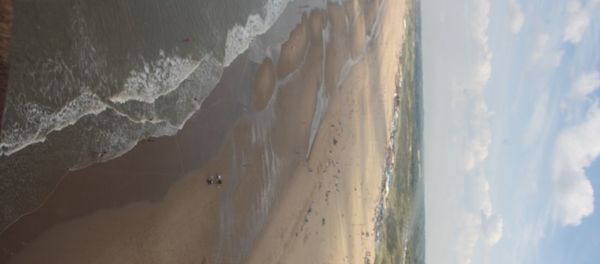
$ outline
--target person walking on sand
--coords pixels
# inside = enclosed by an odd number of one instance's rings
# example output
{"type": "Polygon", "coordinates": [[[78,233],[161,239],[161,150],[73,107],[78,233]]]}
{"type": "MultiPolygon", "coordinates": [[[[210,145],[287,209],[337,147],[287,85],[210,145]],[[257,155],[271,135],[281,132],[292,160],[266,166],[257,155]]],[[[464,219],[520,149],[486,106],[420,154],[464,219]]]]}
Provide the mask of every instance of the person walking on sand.
{"type": "Polygon", "coordinates": [[[215,176],[211,175],[207,178],[207,184],[210,185],[214,183],[214,177],[215,176]]]}
{"type": "Polygon", "coordinates": [[[217,184],[221,185],[223,181],[222,180],[222,176],[219,174],[217,174],[217,184]]]}

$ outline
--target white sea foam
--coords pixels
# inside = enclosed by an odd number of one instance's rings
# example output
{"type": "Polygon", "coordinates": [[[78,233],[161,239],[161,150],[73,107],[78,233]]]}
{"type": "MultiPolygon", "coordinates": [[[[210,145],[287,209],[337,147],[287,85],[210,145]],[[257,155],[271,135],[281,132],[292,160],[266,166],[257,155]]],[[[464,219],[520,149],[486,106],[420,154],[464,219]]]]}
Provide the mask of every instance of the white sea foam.
{"type": "Polygon", "coordinates": [[[167,57],[162,49],[159,52],[159,59],[151,63],[144,62],[143,69],[132,70],[129,77],[125,80],[124,89],[119,93],[110,98],[111,101],[117,103],[123,103],[127,101],[134,100],[149,103],[154,102],[157,98],[174,90],[197,68],[200,63],[189,58],[182,58],[178,56],[167,57]]]}
{"type": "MultiPolygon", "coordinates": [[[[112,133],[104,146],[110,148],[103,151],[107,152],[100,158],[104,161],[121,156],[133,148],[139,140],[151,137],[171,136],[177,133],[201,106],[204,100],[208,96],[210,92],[217,84],[222,74],[222,66],[214,57],[207,55],[200,62],[192,73],[186,79],[194,82],[193,89],[187,89],[179,88],[154,100],[152,107],[161,109],[160,105],[162,97],[172,96],[177,97],[178,101],[186,101],[173,104],[169,109],[175,112],[179,116],[183,116],[179,122],[163,117],[161,118],[157,112],[149,113],[154,118],[150,119],[144,118],[140,119],[136,119],[114,108],[108,107],[117,115],[127,118],[131,125],[136,124],[138,128],[132,131],[130,127],[117,127],[112,133]]],[[[82,163],[77,168],[88,164],[82,163]]]]}
{"type": "MultiPolygon", "coordinates": [[[[182,116],[183,121],[176,124],[169,124],[161,134],[159,128],[152,136],[174,134],[172,125],[180,130],[186,122],[200,106],[204,99],[216,85],[221,75],[223,66],[228,66],[233,60],[247,49],[255,37],[266,32],[278,18],[288,4],[289,0],[269,0],[263,8],[263,15],[253,14],[248,17],[245,26],[235,25],[228,31],[224,62],[220,63],[210,55],[206,55],[201,61],[175,56],[168,56],[161,50],[159,54],[159,59],[153,62],[145,62],[143,68],[132,70],[130,75],[126,80],[122,91],[108,99],[113,103],[122,104],[132,101],[154,104],[156,100],[177,91],[182,82],[194,75],[196,80],[207,79],[201,82],[208,84],[198,88],[203,90],[194,101],[194,111],[188,112],[182,112],[178,111],[177,115],[182,116]],[[203,61],[219,68],[217,77],[213,67],[199,68],[203,61]]],[[[5,130],[0,135],[0,155],[10,155],[30,145],[44,141],[49,133],[61,130],[68,126],[73,125],[81,118],[88,115],[97,115],[108,109],[112,109],[119,115],[124,116],[137,123],[151,123],[158,125],[164,119],[146,118],[142,117],[137,119],[104,103],[101,98],[90,92],[84,92],[56,112],[33,103],[25,104],[19,111],[25,111],[30,118],[26,124],[17,124],[13,126],[5,126],[5,130]]],[[[126,143],[125,151],[131,149],[137,142],[126,143]]],[[[124,149],[115,149],[113,154],[124,154],[124,149]]]]}
{"type": "Polygon", "coordinates": [[[268,0],[268,2],[264,5],[263,10],[264,15],[256,14],[252,14],[248,17],[245,25],[236,25],[228,31],[225,50],[224,66],[229,66],[235,58],[247,50],[251,43],[257,36],[266,32],[281,15],[288,4],[290,0],[268,0]]]}
{"type": "MultiPolygon", "coordinates": [[[[164,121],[180,129],[196,110],[200,109],[202,102],[208,95],[219,81],[222,73],[222,68],[221,63],[216,60],[212,55],[206,54],[196,65],[193,71],[185,76],[184,80],[178,80],[177,89],[170,89],[169,92],[148,100],[149,102],[143,102],[146,107],[143,109],[144,115],[138,116],[117,110],[121,115],[128,118],[131,122],[140,123],[159,123],[164,121]],[[161,115],[159,111],[163,109],[164,102],[160,101],[167,97],[176,97],[177,102],[168,107],[168,112],[176,112],[178,116],[184,116],[181,121],[171,120],[161,115]],[[179,86],[186,80],[194,81],[194,87],[185,91],[179,86]],[[186,104],[193,104],[192,109],[186,104]]],[[[121,103],[121,105],[130,103],[130,99],[121,103]]],[[[141,102],[140,100],[132,99],[132,101],[141,102]]]]}
{"type": "MultiPolygon", "coordinates": [[[[117,115],[128,118],[130,122],[141,124],[145,123],[159,125],[164,122],[165,130],[154,129],[158,132],[147,136],[156,136],[171,135],[183,127],[184,123],[190,118],[195,111],[199,109],[203,100],[217,83],[221,75],[221,64],[210,55],[206,55],[203,59],[196,63],[194,71],[186,74],[184,80],[176,80],[177,86],[169,89],[169,93],[159,95],[151,100],[149,97],[145,100],[154,102],[161,97],[177,91],[176,88],[186,79],[191,78],[199,82],[196,94],[181,99],[191,100],[191,98],[198,98],[192,103],[196,106],[192,109],[182,109],[184,104],[178,104],[170,108],[183,116],[183,121],[173,124],[167,120],[156,118],[135,118],[128,114],[104,103],[102,99],[85,87],[80,95],[67,103],[57,111],[49,109],[34,103],[25,103],[19,110],[27,119],[27,123],[11,124],[1,132],[0,155],[10,155],[36,143],[44,142],[48,134],[61,130],[76,123],[82,118],[89,115],[97,115],[111,108],[117,115]]],[[[135,146],[137,139],[131,142],[118,144],[113,146],[114,153],[108,153],[106,157],[112,156],[116,157],[135,146]],[[123,146],[121,150],[118,146],[123,146]]],[[[150,113],[151,117],[156,117],[156,113],[150,113]]],[[[172,62],[177,60],[167,60],[172,62]]],[[[171,82],[176,82],[172,78],[171,82]]]]}
{"type": "MultiPolygon", "coordinates": [[[[157,99],[170,93],[177,89],[183,81],[189,78],[193,73],[196,78],[208,78],[214,80],[206,80],[207,83],[214,83],[205,94],[206,97],[220,78],[220,71],[217,78],[213,79],[215,71],[199,68],[200,63],[189,58],[173,57],[168,57],[161,51],[158,61],[151,63],[145,63],[143,70],[132,71],[130,77],[126,80],[124,90],[109,99],[115,103],[125,103],[132,100],[148,103],[154,103],[157,99]]],[[[263,15],[253,14],[248,17],[245,26],[235,25],[228,31],[225,50],[225,55],[222,66],[229,66],[235,58],[247,50],[252,42],[257,36],[266,32],[280,16],[290,0],[269,0],[263,8],[263,15]]],[[[127,115],[123,115],[135,122],[144,122],[157,123],[164,120],[160,119],[134,119],[127,115]]],[[[192,116],[195,111],[185,113],[184,121],[175,125],[176,129],[181,129],[187,120],[192,116]]],[[[208,65],[216,64],[213,56],[203,58],[203,61],[209,61],[208,65]]],[[[161,134],[170,135],[176,133],[170,126],[161,134]]],[[[195,110],[199,109],[204,98],[200,98],[194,102],[196,106],[195,110]]],[[[157,136],[162,133],[156,133],[152,136],[157,136]]],[[[132,146],[125,147],[128,151],[132,146]]],[[[125,153],[122,149],[118,152],[125,153]]]]}
{"type": "Polygon", "coordinates": [[[31,103],[24,104],[22,110],[29,119],[27,124],[18,127],[14,127],[9,131],[2,131],[2,141],[0,144],[0,155],[10,155],[32,144],[44,141],[49,133],[61,130],[66,127],[72,125],[81,118],[88,115],[97,115],[103,111],[108,107],[100,99],[100,98],[86,89],[83,93],[69,102],[57,112],[52,112],[39,105],[31,103]]]}

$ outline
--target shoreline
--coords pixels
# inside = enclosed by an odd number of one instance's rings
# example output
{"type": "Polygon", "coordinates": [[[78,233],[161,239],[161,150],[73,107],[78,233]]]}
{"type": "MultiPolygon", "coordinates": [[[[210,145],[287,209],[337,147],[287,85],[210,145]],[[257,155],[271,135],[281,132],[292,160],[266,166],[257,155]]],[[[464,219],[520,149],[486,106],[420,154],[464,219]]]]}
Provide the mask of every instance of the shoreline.
{"type": "MultiPolygon", "coordinates": [[[[281,228],[299,228],[308,235],[301,237],[316,247],[326,240],[342,262],[345,254],[353,253],[348,259],[361,261],[375,253],[375,214],[381,191],[385,155],[393,111],[394,77],[397,60],[388,61],[400,48],[401,37],[396,38],[392,33],[400,27],[394,20],[404,12],[403,3],[391,1],[365,1],[353,0],[340,5],[329,3],[327,8],[306,12],[272,61],[268,58],[258,65],[244,55],[235,60],[198,111],[177,135],[146,140],[119,158],[68,173],[43,205],[34,212],[21,218],[0,235],[0,262],[21,263],[84,263],[93,260],[98,262],[171,263],[191,262],[212,263],[258,263],[279,247],[279,240],[271,236],[281,228]],[[319,91],[327,96],[320,123],[311,144],[312,123],[317,114],[319,91]],[[224,174],[223,186],[206,185],[206,177],[215,173],[224,174]],[[330,203],[342,216],[329,215],[313,220],[316,215],[323,213],[330,203]],[[353,234],[341,245],[335,243],[341,229],[353,234]],[[339,231],[318,231],[316,226],[335,229],[339,231]],[[286,226],[288,216],[298,225],[286,226]],[[377,10],[384,10],[383,17],[377,17],[377,10]],[[363,226],[354,226],[354,220],[360,221],[363,226]],[[346,63],[356,60],[349,68],[346,63]],[[383,9],[382,2],[391,7],[383,9]],[[377,70],[383,60],[386,64],[377,70]]],[[[304,250],[300,237],[292,236],[285,242],[293,247],[279,260],[300,261],[304,250]]]]}
{"type": "Polygon", "coordinates": [[[210,160],[224,144],[226,135],[220,131],[229,131],[239,117],[243,107],[236,101],[237,97],[227,96],[235,90],[241,95],[244,87],[239,87],[234,81],[245,79],[253,75],[254,67],[248,66],[248,62],[240,59],[235,61],[224,73],[224,78],[207,98],[201,110],[192,117],[184,129],[174,136],[147,139],[141,142],[133,149],[117,159],[95,164],[85,168],[64,173],[52,191],[38,208],[18,218],[0,233],[0,262],[7,261],[13,253],[19,251],[28,243],[52,227],[93,213],[99,210],[114,208],[141,201],[159,201],[167,192],[169,187],[190,172],[202,166],[210,160]],[[182,147],[178,142],[191,142],[198,136],[212,139],[182,147]],[[249,74],[241,74],[246,68],[250,68],[249,74]],[[210,128],[204,127],[204,123],[212,124],[210,128]],[[214,116],[224,117],[218,120],[214,116]]]}
{"type": "MultiPolygon", "coordinates": [[[[396,87],[396,75],[400,70],[399,59],[388,59],[398,57],[403,39],[397,32],[402,32],[394,21],[405,14],[405,6],[403,2],[386,1],[382,17],[369,16],[382,1],[372,2],[369,10],[362,1],[354,1],[344,6],[344,12],[330,5],[327,10],[329,19],[343,21],[335,12],[359,15],[348,19],[355,23],[366,22],[361,34],[353,35],[348,54],[361,58],[348,72],[347,80],[343,80],[341,86],[330,90],[328,110],[324,114],[321,126],[315,138],[315,146],[306,162],[297,168],[276,205],[267,225],[248,259],[248,263],[373,263],[377,252],[376,241],[378,206],[382,198],[385,179],[386,150],[392,135],[393,113],[400,110],[394,107],[396,87]],[[382,20],[380,25],[373,25],[373,30],[367,30],[369,22],[382,20]],[[364,55],[360,53],[362,43],[369,47],[364,55]],[[375,32],[373,40],[367,40],[368,32],[375,32]],[[382,67],[377,70],[371,68],[374,64],[382,67]]],[[[339,44],[332,49],[337,53],[343,52],[345,45],[339,44]]],[[[344,76],[344,60],[339,60],[340,77],[344,76]]],[[[343,37],[337,36],[333,40],[344,41],[343,37]]],[[[333,32],[336,32],[336,24],[332,22],[333,32]]],[[[340,56],[334,53],[333,57],[340,56]]]]}
{"type": "MultiPolygon", "coordinates": [[[[147,141],[148,133],[162,135],[171,134],[173,128],[179,133],[189,118],[199,112],[198,106],[208,94],[201,91],[207,89],[206,82],[211,82],[210,91],[216,86],[220,79],[210,80],[217,75],[223,77],[220,69],[211,68],[213,64],[210,56],[204,56],[202,60],[201,71],[183,82],[176,95],[169,95],[155,105],[141,104],[140,113],[133,110],[128,113],[123,112],[119,109],[102,111],[97,115],[86,115],[75,123],[46,135],[42,142],[34,143],[23,149],[8,156],[2,155],[1,152],[7,150],[7,145],[0,144],[0,170],[8,171],[2,178],[4,184],[0,187],[3,191],[0,200],[3,205],[0,215],[0,230],[4,230],[22,216],[29,213],[42,205],[64,175],[71,171],[77,171],[90,165],[111,160],[131,151],[136,145],[147,141]],[[169,116],[177,126],[169,126],[168,131],[156,130],[155,122],[163,123],[162,117],[157,119],[158,114],[169,116]],[[114,148],[114,133],[121,135],[118,146],[125,146],[126,152],[119,148],[114,148]],[[164,102],[177,100],[177,105],[183,106],[173,109],[164,102]],[[182,109],[189,109],[190,105],[195,105],[193,113],[180,114],[182,109]],[[144,123],[135,123],[129,115],[134,115],[134,119],[144,123]],[[116,130],[109,127],[125,127],[116,130]],[[94,126],[99,129],[87,129],[94,126]],[[144,117],[144,110],[148,116],[144,117]],[[196,89],[191,87],[201,87],[196,89]],[[179,126],[180,122],[185,122],[179,126]],[[63,144],[68,142],[73,144],[63,144]]],[[[296,23],[300,21],[301,14],[318,6],[290,4],[285,9],[283,15],[265,34],[257,36],[256,42],[262,47],[251,46],[239,59],[253,64],[258,64],[267,53],[278,59],[278,48],[296,23]],[[268,49],[261,46],[268,43],[268,49]]],[[[189,51],[196,38],[184,38],[180,44],[175,37],[177,45],[182,45],[183,49],[189,51]]],[[[23,70],[23,65],[12,66],[15,74],[23,70]]],[[[33,6],[25,5],[23,9],[44,10],[33,6]]],[[[154,67],[154,63],[147,64],[143,65],[154,67]]],[[[19,57],[18,48],[15,60],[19,57]]],[[[49,47],[50,51],[57,47],[49,47]]],[[[201,60],[195,56],[193,60],[201,60]]],[[[123,36],[117,35],[116,39],[123,36]]],[[[184,16],[190,12],[184,12],[184,16]]]]}
{"type": "MultiPolygon", "coordinates": [[[[258,66],[242,57],[238,63],[252,68],[247,74],[232,73],[232,78],[223,77],[222,82],[229,83],[217,90],[224,95],[207,102],[202,106],[210,110],[214,104],[223,106],[212,112],[200,111],[213,122],[190,121],[182,131],[173,137],[162,137],[140,145],[120,158],[69,173],[64,179],[71,179],[72,185],[63,180],[47,203],[34,213],[22,218],[10,228],[15,230],[2,233],[0,237],[3,259],[10,260],[14,263],[43,261],[47,263],[65,263],[66,252],[60,253],[65,247],[80,248],[82,252],[86,252],[85,248],[112,248],[117,245],[93,245],[89,238],[94,237],[103,242],[102,236],[113,233],[117,241],[133,231],[164,236],[174,239],[173,243],[179,243],[181,236],[194,240],[206,240],[200,244],[219,245],[220,250],[214,254],[214,248],[205,245],[195,252],[194,259],[206,259],[229,263],[241,259],[243,251],[235,251],[242,247],[250,248],[250,244],[266,218],[269,207],[285,179],[277,174],[287,175],[286,169],[303,160],[304,153],[296,153],[307,149],[305,141],[308,137],[308,125],[312,111],[303,106],[313,103],[317,90],[304,88],[306,80],[316,80],[322,77],[310,65],[320,64],[321,49],[314,45],[303,59],[307,61],[306,65],[294,71],[300,78],[294,78],[275,90],[271,96],[281,95],[278,100],[270,100],[263,112],[249,110],[254,96],[253,77],[258,66]],[[106,213],[129,223],[139,214],[174,209],[164,203],[183,195],[198,195],[205,209],[195,212],[217,216],[202,226],[191,229],[201,233],[184,232],[177,235],[159,224],[167,218],[185,222],[187,218],[174,217],[171,213],[161,216],[156,216],[139,224],[152,230],[139,231],[139,227],[105,225],[116,221],[106,219],[106,213]],[[122,180],[136,174],[147,174],[150,169],[147,165],[166,166],[159,178],[167,178],[182,167],[190,172],[174,183],[153,181],[166,191],[149,190],[154,199],[142,198],[127,202],[114,202],[107,198],[119,193],[126,195],[139,187],[134,185],[120,186],[122,180]],[[206,174],[217,171],[229,171],[219,195],[203,194],[206,174]],[[214,142],[215,135],[224,138],[217,152],[211,153],[201,147],[193,147],[200,142],[214,142]],[[236,120],[223,114],[228,105],[223,103],[223,99],[229,100],[242,115],[236,120]],[[90,191],[100,186],[105,186],[96,192],[98,201],[109,204],[96,209],[88,203],[90,191]],[[196,158],[209,156],[211,161],[197,170],[191,170],[196,158]],[[193,181],[200,192],[178,190],[183,181],[193,181]],[[207,226],[212,230],[218,230],[218,234],[209,239],[204,234],[207,226]],[[218,121],[233,122],[232,127],[228,129],[214,125],[218,121]],[[199,133],[208,125],[213,136],[203,136],[199,133]],[[27,235],[32,229],[37,231],[26,239],[19,235],[19,229],[27,235]],[[86,235],[85,243],[69,240],[82,235],[86,235]],[[59,220],[49,222],[41,216],[45,213],[59,220]],[[88,231],[98,228],[111,228],[100,233],[88,231]],[[106,173],[118,173],[110,180],[105,177],[106,173]],[[77,213],[78,208],[85,208],[85,214],[77,213]],[[274,113],[288,117],[281,120],[274,113]],[[248,219],[258,227],[248,226],[248,219]],[[69,210],[75,210],[73,216],[69,217],[69,210]],[[165,162],[164,157],[173,157],[165,162]],[[208,206],[218,204],[218,208],[208,206]],[[233,252],[241,252],[237,257],[233,252]],[[155,230],[158,223],[160,230],[155,230]]],[[[138,257],[144,253],[133,243],[129,245],[119,245],[138,257]]],[[[112,255],[69,257],[70,261],[90,259],[106,259],[112,255]]],[[[299,51],[291,44],[289,51],[283,51],[281,57],[289,57],[299,51]]],[[[316,22],[310,34],[319,39],[320,31],[316,22]]],[[[193,199],[184,199],[179,202],[192,206],[193,199]]],[[[174,259],[190,255],[181,253],[170,256],[174,259]]],[[[141,239],[138,243],[160,246],[141,239]]],[[[317,22],[320,16],[318,12],[311,12],[317,22]]],[[[137,181],[152,180],[139,176],[137,181]]]]}

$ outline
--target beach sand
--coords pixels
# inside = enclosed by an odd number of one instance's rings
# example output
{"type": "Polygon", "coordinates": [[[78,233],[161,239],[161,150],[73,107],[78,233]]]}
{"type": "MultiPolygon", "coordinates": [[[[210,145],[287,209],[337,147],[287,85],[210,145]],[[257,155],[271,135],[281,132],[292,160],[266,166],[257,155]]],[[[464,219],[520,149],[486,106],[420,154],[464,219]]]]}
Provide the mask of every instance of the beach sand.
{"type": "Polygon", "coordinates": [[[273,63],[270,58],[265,58],[263,62],[258,69],[255,84],[255,104],[256,110],[260,111],[264,110],[264,109],[271,98],[276,84],[275,82],[276,80],[273,63]]]}
{"type": "Polygon", "coordinates": [[[277,62],[266,58],[259,66],[242,56],[227,69],[219,85],[204,102],[201,109],[176,136],[153,139],[142,143],[120,158],[68,173],[45,203],[37,210],[23,217],[0,235],[0,262],[18,263],[362,263],[367,257],[373,261],[375,212],[381,193],[386,144],[389,137],[398,60],[402,39],[401,21],[404,13],[403,1],[353,1],[342,5],[329,4],[326,10],[316,10],[304,15],[282,48],[277,62]],[[224,183],[207,185],[206,178],[217,173],[223,175],[224,183]]]}
{"type": "MultiPolygon", "coordinates": [[[[398,59],[402,38],[401,21],[405,10],[402,1],[386,1],[380,23],[381,28],[374,30],[375,16],[381,1],[374,1],[370,4],[354,1],[344,9],[333,5],[328,8],[328,14],[332,27],[332,36],[328,55],[329,69],[342,69],[344,61],[335,58],[345,58],[351,53],[353,58],[362,57],[337,89],[330,90],[329,108],[324,117],[309,160],[298,167],[275,209],[261,237],[250,255],[248,263],[373,263],[375,251],[375,219],[377,203],[381,197],[382,180],[385,152],[391,119],[396,74],[398,70],[398,59]],[[350,20],[355,31],[350,33],[344,32],[344,19],[350,20]],[[378,37],[367,43],[366,32],[379,30],[378,37]]],[[[340,76],[332,72],[329,76],[340,76]]]]}

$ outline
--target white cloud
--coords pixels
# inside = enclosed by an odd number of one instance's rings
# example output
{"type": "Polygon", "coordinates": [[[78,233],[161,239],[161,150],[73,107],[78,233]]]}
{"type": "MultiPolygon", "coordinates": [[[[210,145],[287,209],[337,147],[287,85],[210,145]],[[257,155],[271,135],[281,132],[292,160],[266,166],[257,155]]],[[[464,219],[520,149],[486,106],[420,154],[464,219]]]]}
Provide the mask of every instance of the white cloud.
{"type": "Polygon", "coordinates": [[[484,175],[480,174],[476,175],[469,175],[470,182],[467,190],[469,191],[467,199],[467,210],[475,214],[488,218],[493,215],[493,207],[491,199],[490,194],[491,189],[489,183],[484,175]]]}
{"type": "Polygon", "coordinates": [[[472,263],[473,253],[482,233],[481,228],[482,224],[481,217],[476,214],[465,214],[464,216],[462,229],[456,244],[457,262],[463,264],[468,264],[472,263]]]}
{"type": "Polygon", "coordinates": [[[488,52],[484,54],[485,56],[483,60],[479,65],[477,69],[475,80],[475,84],[478,89],[483,89],[487,83],[491,76],[492,66],[491,67],[491,62],[492,56],[490,52],[488,52]]]}
{"type": "Polygon", "coordinates": [[[591,93],[600,87],[600,75],[598,71],[587,72],[582,74],[576,79],[571,88],[570,96],[576,99],[581,100],[587,97],[591,93]]]}
{"type": "Polygon", "coordinates": [[[490,195],[491,188],[484,175],[472,176],[469,188],[468,206],[463,214],[462,224],[457,238],[456,249],[457,262],[467,264],[473,262],[473,258],[476,253],[475,249],[480,244],[483,246],[491,247],[497,244],[501,240],[503,233],[503,219],[498,214],[494,213],[490,195]]]}
{"type": "Polygon", "coordinates": [[[524,144],[529,147],[530,146],[539,139],[539,137],[544,131],[547,127],[548,119],[548,112],[549,96],[547,92],[543,92],[540,96],[534,105],[533,112],[529,121],[529,125],[525,134],[524,139],[524,144]]]}
{"type": "Polygon", "coordinates": [[[492,114],[487,108],[483,95],[483,91],[487,84],[491,76],[492,70],[492,53],[489,47],[488,40],[488,32],[490,5],[490,1],[474,1],[475,7],[474,17],[471,24],[473,41],[478,45],[478,55],[473,72],[472,85],[469,86],[469,92],[460,95],[464,97],[461,101],[466,103],[467,118],[470,122],[467,128],[469,132],[469,139],[464,147],[465,151],[463,155],[465,162],[464,167],[466,171],[471,171],[480,163],[486,159],[488,154],[488,149],[491,143],[491,132],[487,123],[492,114]]]}
{"type": "Polygon", "coordinates": [[[558,67],[561,63],[564,52],[563,50],[555,50],[549,54],[549,61],[548,65],[552,68],[554,68],[558,67]]]}
{"type": "Polygon", "coordinates": [[[536,37],[533,52],[531,58],[534,62],[536,62],[540,61],[546,51],[546,48],[550,39],[550,37],[548,33],[541,33],[536,37]]]}
{"type": "Polygon", "coordinates": [[[500,216],[496,215],[493,215],[486,219],[486,220],[483,227],[486,241],[487,245],[492,246],[496,244],[501,240],[503,233],[503,220],[500,216]]]}
{"type": "Polygon", "coordinates": [[[488,30],[489,20],[490,4],[489,0],[484,0],[482,1],[476,1],[474,16],[472,24],[473,36],[474,40],[479,46],[479,62],[476,69],[475,80],[475,87],[478,89],[483,89],[491,75],[492,68],[491,64],[492,54],[489,47],[488,40],[488,30]]]}
{"type": "Polygon", "coordinates": [[[511,32],[515,34],[520,32],[521,29],[524,23],[525,18],[520,6],[517,2],[516,0],[509,0],[508,5],[509,3],[509,11],[511,19],[511,32]]]}
{"type": "Polygon", "coordinates": [[[600,155],[600,108],[595,104],[588,113],[585,121],[575,126],[563,130],[558,137],[555,148],[553,167],[553,182],[555,191],[556,213],[561,224],[566,225],[579,225],[583,218],[593,213],[594,209],[594,191],[590,182],[584,170],[600,155]]]}
{"type": "MultiPolygon", "coordinates": [[[[502,218],[494,211],[493,202],[490,192],[492,188],[485,177],[481,173],[486,162],[493,137],[490,127],[490,120],[493,114],[487,107],[484,92],[493,74],[492,53],[489,44],[488,32],[490,9],[490,0],[474,0],[457,3],[468,5],[470,12],[468,18],[464,20],[469,30],[468,39],[460,41],[468,43],[468,55],[463,62],[466,67],[462,67],[456,76],[451,79],[448,83],[460,88],[452,90],[453,96],[448,103],[452,105],[453,112],[445,117],[457,117],[449,121],[458,128],[450,132],[445,137],[452,138],[452,146],[461,151],[458,157],[452,157],[460,161],[448,165],[452,177],[451,184],[458,184],[444,199],[452,201],[452,206],[443,207],[444,212],[451,215],[452,222],[445,219],[433,220],[444,222],[434,236],[444,235],[443,244],[436,240],[435,245],[428,255],[430,260],[434,259],[443,263],[472,263],[482,256],[480,249],[489,249],[502,239],[503,225],[502,218]]],[[[459,30],[464,31],[464,24],[459,30]]]]}
{"type": "Polygon", "coordinates": [[[548,33],[542,32],[537,35],[534,41],[533,51],[531,57],[532,62],[552,68],[555,68],[559,66],[562,60],[563,54],[564,52],[559,48],[555,46],[557,46],[552,40],[548,33]]]}
{"type": "Polygon", "coordinates": [[[599,1],[595,0],[590,0],[585,6],[578,0],[569,0],[566,7],[567,13],[567,20],[566,25],[564,30],[563,41],[567,42],[576,43],[580,42],[582,38],[590,23],[591,17],[591,13],[594,8],[599,1]]]}
{"type": "Polygon", "coordinates": [[[467,172],[471,171],[477,167],[477,165],[483,162],[487,159],[489,146],[491,145],[492,139],[492,134],[489,125],[489,121],[494,114],[487,108],[487,105],[481,93],[476,93],[471,95],[465,100],[469,102],[468,109],[467,118],[469,121],[468,126],[469,132],[468,139],[465,146],[464,160],[465,160],[464,168],[467,172]]]}
{"type": "Polygon", "coordinates": [[[491,131],[482,128],[479,132],[478,130],[477,133],[470,141],[467,147],[465,155],[465,171],[472,171],[479,163],[484,162],[488,155],[488,149],[491,143],[491,131]]]}
{"type": "Polygon", "coordinates": [[[490,5],[490,1],[474,1],[474,17],[472,21],[472,37],[477,46],[477,56],[473,70],[472,84],[466,92],[462,94],[463,100],[459,100],[463,103],[467,121],[464,148],[464,174],[466,183],[469,187],[466,194],[466,207],[462,214],[463,220],[458,233],[456,244],[456,262],[466,264],[471,263],[476,253],[475,249],[478,245],[490,247],[496,244],[502,238],[502,218],[494,213],[492,201],[490,195],[490,186],[485,176],[479,174],[481,165],[487,158],[492,139],[492,135],[489,125],[489,120],[493,114],[488,110],[483,93],[492,74],[492,53],[489,47],[488,38],[488,32],[490,5]]]}

